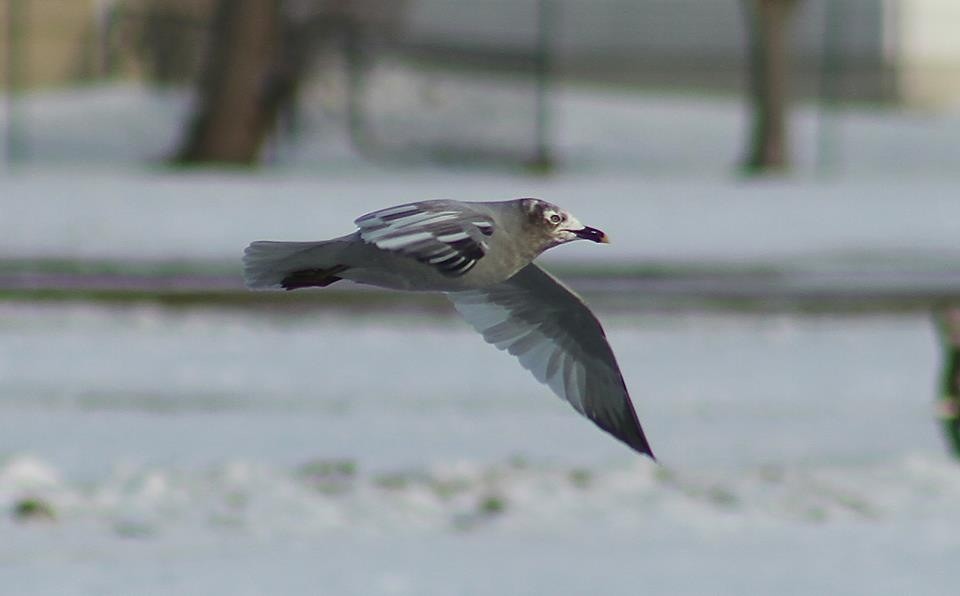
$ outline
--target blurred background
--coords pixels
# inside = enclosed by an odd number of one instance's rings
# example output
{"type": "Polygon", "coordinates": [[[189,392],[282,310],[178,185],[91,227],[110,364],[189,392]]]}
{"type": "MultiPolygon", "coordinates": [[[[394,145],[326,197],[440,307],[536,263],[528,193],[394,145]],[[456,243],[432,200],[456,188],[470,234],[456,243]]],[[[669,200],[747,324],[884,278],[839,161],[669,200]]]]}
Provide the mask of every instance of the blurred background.
{"type": "Polygon", "coordinates": [[[949,563],[960,550],[960,131],[960,4],[947,0],[5,0],[0,3],[0,503],[0,563],[6,587],[16,594],[637,594],[947,594],[954,582],[949,563]],[[561,205],[614,238],[610,247],[581,243],[552,250],[541,261],[585,298],[603,322],[660,465],[642,459],[579,416],[460,321],[443,297],[392,293],[347,284],[294,293],[249,293],[242,287],[239,259],[250,240],[318,240],[349,232],[357,215],[393,204],[429,199],[500,200],[533,195],[561,205]]]}

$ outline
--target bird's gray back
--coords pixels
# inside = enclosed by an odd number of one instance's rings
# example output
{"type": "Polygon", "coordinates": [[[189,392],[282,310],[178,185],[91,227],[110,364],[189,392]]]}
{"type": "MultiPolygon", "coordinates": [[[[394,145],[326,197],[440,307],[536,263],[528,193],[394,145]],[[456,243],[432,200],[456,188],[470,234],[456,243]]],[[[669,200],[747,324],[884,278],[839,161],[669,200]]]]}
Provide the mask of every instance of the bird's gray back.
{"type": "MultiPolygon", "coordinates": [[[[345,265],[350,268],[341,276],[358,282],[396,289],[419,291],[459,291],[486,287],[504,281],[531,262],[543,249],[527,231],[528,222],[520,200],[493,202],[464,202],[449,200],[436,200],[409,204],[365,215],[357,220],[362,229],[353,235],[350,248],[344,253],[345,265]],[[442,213],[455,212],[467,219],[474,216],[488,217],[493,229],[483,229],[483,254],[467,272],[458,276],[450,276],[436,267],[396,250],[382,248],[363,237],[364,225],[379,214],[387,220],[393,214],[403,215],[403,207],[430,213],[442,213]]],[[[416,228],[412,228],[411,235],[422,233],[416,228]]],[[[392,246],[387,239],[383,246],[392,246]]],[[[379,220],[372,225],[383,225],[379,220]]]]}

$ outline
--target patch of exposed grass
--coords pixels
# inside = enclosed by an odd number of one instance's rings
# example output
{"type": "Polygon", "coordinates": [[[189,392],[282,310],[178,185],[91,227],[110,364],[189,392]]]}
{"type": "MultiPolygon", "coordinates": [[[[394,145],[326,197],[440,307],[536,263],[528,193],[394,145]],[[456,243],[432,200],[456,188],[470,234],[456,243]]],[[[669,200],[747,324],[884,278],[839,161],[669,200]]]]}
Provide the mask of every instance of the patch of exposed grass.
{"type": "Polygon", "coordinates": [[[593,479],[593,474],[587,469],[578,468],[570,471],[569,474],[569,479],[572,485],[576,487],[576,488],[585,489],[589,487],[593,479]]]}
{"type": "Polygon", "coordinates": [[[54,521],[57,517],[56,512],[52,504],[42,498],[36,497],[25,497],[15,502],[11,510],[11,514],[16,521],[54,521]]]}
{"type": "Polygon", "coordinates": [[[507,504],[506,499],[499,495],[490,494],[482,498],[478,504],[478,512],[484,515],[489,516],[501,514],[506,510],[507,504]]]}
{"type": "Polygon", "coordinates": [[[321,493],[330,494],[338,494],[346,492],[352,488],[357,472],[357,465],[352,459],[319,459],[307,463],[300,467],[299,474],[306,482],[321,493]]]}

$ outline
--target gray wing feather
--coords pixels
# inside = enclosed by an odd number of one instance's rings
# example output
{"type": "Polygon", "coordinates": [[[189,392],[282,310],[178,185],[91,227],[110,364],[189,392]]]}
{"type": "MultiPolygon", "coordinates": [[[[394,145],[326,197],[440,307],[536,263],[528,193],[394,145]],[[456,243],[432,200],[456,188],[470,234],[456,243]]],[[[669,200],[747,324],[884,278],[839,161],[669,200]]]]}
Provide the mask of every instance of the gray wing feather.
{"type": "Polygon", "coordinates": [[[470,271],[485,254],[488,248],[486,238],[494,233],[494,222],[489,216],[478,213],[462,204],[449,201],[426,201],[387,208],[364,215],[354,221],[360,230],[360,238],[383,250],[394,251],[411,257],[438,270],[442,274],[451,277],[461,276],[470,271]]]}
{"type": "Polygon", "coordinates": [[[518,358],[522,366],[597,425],[641,453],[653,456],[632,404],[618,365],[600,323],[579,297],[534,263],[530,264],[508,280],[485,289],[447,294],[457,310],[488,342],[518,358]]]}

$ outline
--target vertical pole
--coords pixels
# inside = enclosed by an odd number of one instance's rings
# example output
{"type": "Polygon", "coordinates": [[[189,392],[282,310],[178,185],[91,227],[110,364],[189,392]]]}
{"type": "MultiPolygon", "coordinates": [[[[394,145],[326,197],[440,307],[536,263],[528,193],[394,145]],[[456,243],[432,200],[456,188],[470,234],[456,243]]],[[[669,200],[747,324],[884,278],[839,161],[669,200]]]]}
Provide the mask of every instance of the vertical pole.
{"type": "Polygon", "coordinates": [[[6,63],[5,100],[6,122],[4,139],[7,164],[11,168],[25,157],[24,143],[19,102],[23,84],[23,73],[21,65],[25,59],[23,51],[23,29],[24,25],[23,12],[23,0],[7,0],[6,63]]]}
{"type": "Polygon", "coordinates": [[[113,39],[117,25],[121,17],[121,6],[109,4],[100,7],[98,17],[98,25],[97,30],[99,38],[98,42],[98,77],[109,79],[113,77],[116,64],[113,39]]]}
{"type": "Polygon", "coordinates": [[[943,359],[940,383],[940,392],[937,409],[945,435],[954,456],[960,458],[960,306],[952,306],[934,315],[940,331],[943,359]]]}
{"type": "Polygon", "coordinates": [[[370,148],[366,132],[365,115],[363,110],[365,85],[365,79],[368,67],[365,54],[369,47],[365,47],[364,40],[361,36],[361,28],[352,19],[345,22],[341,32],[346,71],[347,103],[347,127],[352,145],[360,154],[368,154],[370,148]]]}
{"type": "Polygon", "coordinates": [[[533,160],[530,165],[532,169],[544,173],[550,170],[553,164],[550,152],[550,138],[549,129],[551,124],[550,111],[550,80],[552,74],[552,40],[555,26],[556,6],[552,0],[538,0],[537,7],[537,45],[535,67],[536,89],[535,152],[533,160]]]}
{"type": "Polygon", "coordinates": [[[820,63],[819,92],[820,96],[817,125],[817,152],[816,161],[818,173],[822,176],[828,175],[831,169],[836,169],[838,139],[836,133],[836,121],[835,116],[840,97],[842,77],[842,57],[843,21],[846,17],[843,8],[843,2],[828,0],[825,4],[822,54],[820,63]]]}

